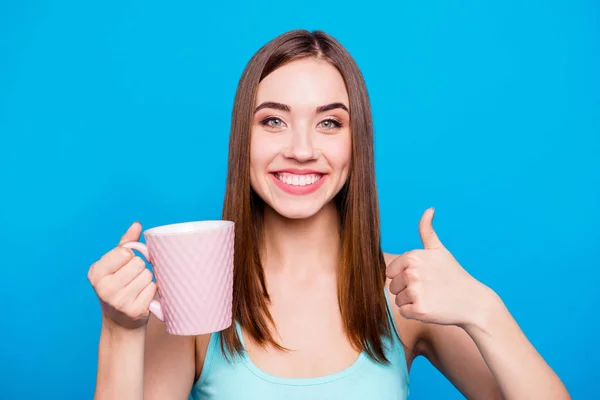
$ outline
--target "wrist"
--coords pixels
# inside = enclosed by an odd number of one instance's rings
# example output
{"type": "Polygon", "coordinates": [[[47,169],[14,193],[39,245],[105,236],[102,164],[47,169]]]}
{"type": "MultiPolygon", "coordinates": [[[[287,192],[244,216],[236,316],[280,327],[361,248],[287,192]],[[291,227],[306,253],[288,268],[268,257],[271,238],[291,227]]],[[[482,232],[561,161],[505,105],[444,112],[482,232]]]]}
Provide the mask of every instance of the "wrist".
{"type": "Polygon", "coordinates": [[[135,340],[135,338],[140,337],[144,338],[146,331],[146,326],[145,324],[139,327],[134,328],[130,328],[124,327],[118,324],[103,314],[102,316],[101,335],[113,340],[119,341],[120,340],[135,340]]]}
{"type": "Polygon", "coordinates": [[[488,287],[484,285],[481,285],[480,295],[476,298],[474,307],[467,320],[461,327],[471,336],[474,334],[481,333],[489,334],[493,329],[494,322],[501,317],[506,310],[503,302],[498,294],[488,287]]]}

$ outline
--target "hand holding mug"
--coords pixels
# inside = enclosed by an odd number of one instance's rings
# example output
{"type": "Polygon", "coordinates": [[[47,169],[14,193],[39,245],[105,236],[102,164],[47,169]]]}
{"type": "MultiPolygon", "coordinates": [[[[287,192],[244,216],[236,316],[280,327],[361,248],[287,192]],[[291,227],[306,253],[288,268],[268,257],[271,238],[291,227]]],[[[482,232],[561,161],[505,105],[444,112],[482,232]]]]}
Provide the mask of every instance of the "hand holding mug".
{"type": "Polygon", "coordinates": [[[122,237],[118,246],[105,254],[89,268],[88,277],[100,301],[104,316],[113,323],[128,329],[134,329],[144,326],[147,322],[149,315],[149,308],[157,289],[156,285],[152,280],[152,273],[146,267],[146,263],[139,257],[135,256],[132,251],[121,246],[127,242],[139,240],[142,228],[140,224],[136,222],[130,226],[126,233],[122,237]]]}
{"type": "Polygon", "coordinates": [[[220,331],[230,326],[232,322],[233,276],[233,259],[235,227],[232,221],[216,220],[185,222],[154,227],[143,232],[147,243],[139,242],[141,227],[135,223],[123,237],[118,248],[111,251],[90,268],[89,278],[101,301],[106,315],[120,325],[133,328],[143,326],[150,311],[165,324],[166,332],[176,335],[197,335],[220,331]],[[159,299],[153,299],[157,289],[152,282],[152,275],[140,257],[134,257],[131,249],[139,251],[148,262],[152,264],[158,287],[159,299]]]}

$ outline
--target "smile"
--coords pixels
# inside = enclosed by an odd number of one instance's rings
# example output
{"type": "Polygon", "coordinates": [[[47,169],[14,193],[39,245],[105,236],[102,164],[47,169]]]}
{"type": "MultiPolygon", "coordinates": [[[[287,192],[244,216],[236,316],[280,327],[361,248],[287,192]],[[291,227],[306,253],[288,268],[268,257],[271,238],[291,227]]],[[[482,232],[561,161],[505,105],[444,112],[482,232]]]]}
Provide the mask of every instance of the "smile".
{"type": "Polygon", "coordinates": [[[283,172],[279,173],[274,173],[275,177],[285,184],[295,186],[302,186],[311,185],[315,183],[321,179],[322,174],[305,174],[301,175],[283,172]]]}
{"type": "Polygon", "coordinates": [[[281,171],[283,172],[275,172],[270,174],[277,187],[288,194],[297,195],[306,195],[317,191],[323,184],[326,179],[327,174],[313,173],[315,172],[302,174],[281,171]]]}

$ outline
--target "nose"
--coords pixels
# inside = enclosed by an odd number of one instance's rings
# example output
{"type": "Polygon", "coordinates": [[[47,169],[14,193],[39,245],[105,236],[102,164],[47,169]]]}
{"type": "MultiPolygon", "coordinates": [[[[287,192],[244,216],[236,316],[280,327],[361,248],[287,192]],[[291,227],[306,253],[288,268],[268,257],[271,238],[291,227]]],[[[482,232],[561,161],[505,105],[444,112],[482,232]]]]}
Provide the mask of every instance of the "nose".
{"type": "Polygon", "coordinates": [[[320,153],[315,147],[314,144],[315,139],[313,133],[308,130],[296,131],[291,131],[290,137],[290,141],[284,152],[284,156],[287,158],[295,159],[300,162],[305,162],[317,159],[320,153]]]}

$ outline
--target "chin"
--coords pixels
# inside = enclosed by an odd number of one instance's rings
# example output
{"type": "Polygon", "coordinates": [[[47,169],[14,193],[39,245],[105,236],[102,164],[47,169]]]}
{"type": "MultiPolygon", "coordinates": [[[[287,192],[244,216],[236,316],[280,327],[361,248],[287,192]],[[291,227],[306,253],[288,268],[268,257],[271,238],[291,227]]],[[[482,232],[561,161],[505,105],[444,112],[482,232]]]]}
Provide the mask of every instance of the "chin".
{"type": "Polygon", "coordinates": [[[285,218],[295,220],[308,219],[316,215],[323,208],[323,204],[318,205],[314,204],[309,205],[305,204],[297,204],[302,203],[296,201],[295,204],[268,204],[276,213],[285,218]]]}

